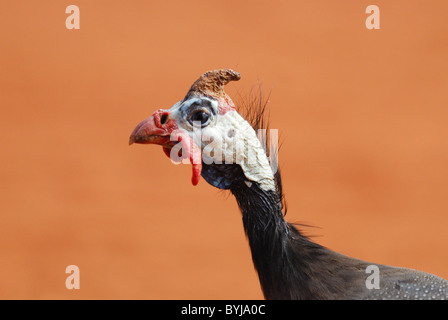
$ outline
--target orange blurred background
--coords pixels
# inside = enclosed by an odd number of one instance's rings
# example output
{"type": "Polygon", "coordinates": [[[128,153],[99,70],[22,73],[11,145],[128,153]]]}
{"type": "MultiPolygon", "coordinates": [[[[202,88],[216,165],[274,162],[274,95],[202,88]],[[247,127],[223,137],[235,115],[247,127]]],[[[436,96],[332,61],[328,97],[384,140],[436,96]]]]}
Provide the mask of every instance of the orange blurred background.
{"type": "Polygon", "coordinates": [[[279,158],[288,205],[287,221],[307,223],[319,228],[303,228],[315,241],[341,253],[372,262],[417,269],[448,278],[448,34],[448,1],[374,1],[381,11],[381,30],[365,29],[367,1],[149,1],[133,2],[105,0],[41,1],[1,1],[0,16],[0,299],[263,299],[236,202],[227,192],[218,191],[202,180],[196,188],[191,185],[191,166],[173,166],[158,146],[128,145],[128,137],[136,125],[158,108],[168,108],[183,97],[194,80],[208,69],[233,68],[242,74],[242,80],[228,85],[229,95],[248,92],[260,82],[270,97],[271,128],[278,128],[283,144],[279,158]],[[80,30],[65,29],[66,7],[74,3],[80,7],[80,30]],[[80,290],[67,290],[65,268],[72,263],[80,267],[80,290]]]}

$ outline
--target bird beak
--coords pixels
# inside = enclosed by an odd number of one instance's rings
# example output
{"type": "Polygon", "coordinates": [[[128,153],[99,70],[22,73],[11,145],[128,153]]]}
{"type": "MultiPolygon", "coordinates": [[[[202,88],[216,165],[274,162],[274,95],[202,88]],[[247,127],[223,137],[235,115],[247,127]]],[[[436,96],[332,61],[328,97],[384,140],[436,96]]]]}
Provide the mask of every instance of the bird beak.
{"type": "Polygon", "coordinates": [[[196,145],[189,135],[182,130],[178,130],[178,127],[176,121],[170,117],[170,111],[159,109],[152,116],[139,123],[132,133],[129,139],[129,145],[134,143],[145,144],[157,144],[162,146],[166,155],[171,159],[171,153],[172,149],[176,144],[180,143],[181,148],[185,151],[185,157],[189,158],[193,168],[192,184],[197,185],[200,178],[202,167],[202,156],[200,148],[196,145]]]}
{"type": "Polygon", "coordinates": [[[129,139],[129,145],[134,143],[145,144],[157,144],[161,145],[165,147],[169,147],[173,145],[170,141],[170,134],[178,127],[173,120],[169,119],[169,112],[165,110],[157,110],[152,116],[146,119],[139,123],[133,131],[129,139]]]}

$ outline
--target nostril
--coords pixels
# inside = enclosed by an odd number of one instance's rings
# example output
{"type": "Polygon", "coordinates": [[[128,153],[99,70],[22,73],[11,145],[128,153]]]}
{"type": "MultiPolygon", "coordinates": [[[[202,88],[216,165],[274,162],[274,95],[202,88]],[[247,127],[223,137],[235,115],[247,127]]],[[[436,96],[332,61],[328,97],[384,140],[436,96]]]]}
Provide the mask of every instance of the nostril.
{"type": "Polygon", "coordinates": [[[161,125],[165,124],[165,123],[167,119],[168,115],[166,113],[162,115],[160,121],[161,125]]]}

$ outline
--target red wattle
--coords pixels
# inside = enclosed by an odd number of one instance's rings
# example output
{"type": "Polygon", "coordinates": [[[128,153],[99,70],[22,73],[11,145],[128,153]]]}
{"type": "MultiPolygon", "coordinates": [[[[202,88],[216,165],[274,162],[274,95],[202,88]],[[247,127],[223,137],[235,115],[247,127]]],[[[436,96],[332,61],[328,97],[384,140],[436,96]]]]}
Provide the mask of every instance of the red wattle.
{"type": "Polygon", "coordinates": [[[163,149],[164,153],[168,156],[167,157],[171,158],[170,152],[171,154],[171,149],[169,148],[163,147],[163,149]]]}
{"type": "MultiPolygon", "coordinates": [[[[175,133],[177,137],[177,141],[181,142],[182,146],[190,160],[190,162],[192,165],[192,183],[194,186],[198,184],[200,179],[202,168],[202,157],[201,150],[194,142],[188,134],[181,131],[175,133]]],[[[167,155],[170,153],[164,150],[167,155]]]]}

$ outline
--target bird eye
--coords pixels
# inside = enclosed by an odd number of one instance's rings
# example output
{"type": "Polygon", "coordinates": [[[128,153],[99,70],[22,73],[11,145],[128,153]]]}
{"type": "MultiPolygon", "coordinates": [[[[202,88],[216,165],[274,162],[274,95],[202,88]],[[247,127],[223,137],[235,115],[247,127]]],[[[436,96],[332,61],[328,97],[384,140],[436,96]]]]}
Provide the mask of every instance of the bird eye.
{"type": "Polygon", "coordinates": [[[191,115],[190,120],[191,123],[198,122],[200,122],[202,126],[207,124],[208,123],[210,118],[209,114],[201,110],[197,110],[191,115]]]}

